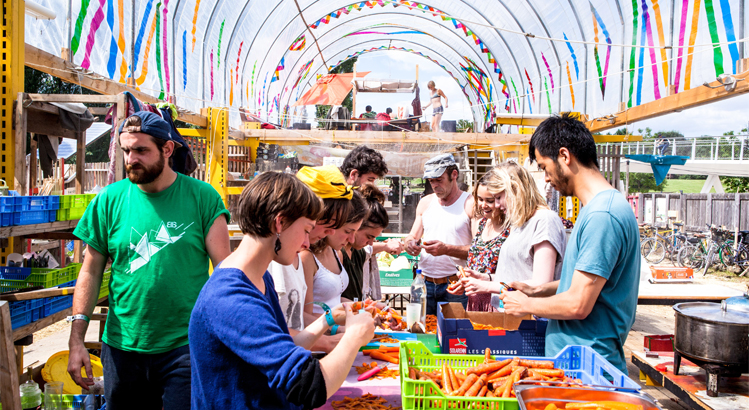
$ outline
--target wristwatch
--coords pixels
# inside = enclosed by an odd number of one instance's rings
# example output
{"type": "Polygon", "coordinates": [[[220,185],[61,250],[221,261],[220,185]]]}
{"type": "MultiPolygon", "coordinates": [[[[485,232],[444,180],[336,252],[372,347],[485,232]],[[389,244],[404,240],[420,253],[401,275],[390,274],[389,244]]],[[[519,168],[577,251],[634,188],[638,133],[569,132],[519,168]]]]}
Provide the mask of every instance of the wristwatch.
{"type": "Polygon", "coordinates": [[[76,314],[78,315],[69,316],[65,319],[69,322],[72,322],[76,320],[83,320],[87,322],[88,323],[90,322],[90,318],[88,316],[81,314],[76,314]]]}

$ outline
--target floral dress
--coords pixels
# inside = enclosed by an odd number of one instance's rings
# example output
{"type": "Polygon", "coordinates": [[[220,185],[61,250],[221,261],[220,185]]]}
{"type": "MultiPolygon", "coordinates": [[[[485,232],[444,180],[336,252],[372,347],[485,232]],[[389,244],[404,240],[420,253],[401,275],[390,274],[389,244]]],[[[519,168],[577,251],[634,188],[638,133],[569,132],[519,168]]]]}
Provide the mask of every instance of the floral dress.
{"type": "MultiPolygon", "coordinates": [[[[488,273],[493,273],[496,269],[501,246],[509,235],[509,230],[506,230],[496,237],[485,243],[482,237],[482,233],[488,220],[486,217],[479,222],[478,231],[473,240],[468,253],[467,267],[473,270],[488,273]]],[[[469,296],[467,307],[467,311],[492,311],[491,302],[491,293],[479,294],[469,296]]]]}

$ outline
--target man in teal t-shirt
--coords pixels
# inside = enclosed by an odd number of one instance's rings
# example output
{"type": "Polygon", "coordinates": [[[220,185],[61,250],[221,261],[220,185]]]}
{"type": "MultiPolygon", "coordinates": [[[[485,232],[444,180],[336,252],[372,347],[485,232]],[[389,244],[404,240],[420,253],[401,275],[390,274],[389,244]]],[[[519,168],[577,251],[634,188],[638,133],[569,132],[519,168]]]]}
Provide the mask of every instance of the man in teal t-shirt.
{"type": "Polygon", "coordinates": [[[190,408],[190,366],[188,336],[189,319],[199,293],[209,276],[209,257],[215,266],[230,253],[227,224],[229,215],[219,194],[209,184],[175,172],[168,166],[170,157],[179,144],[171,139],[169,124],[153,112],[137,112],[126,120],[120,128],[120,137],[128,178],[108,186],[95,196],[73,233],[89,245],[78,280],[74,299],[68,370],[76,383],[86,388],[92,383],[90,370],[87,378],[81,377],[81,368],[91,369],[83,340],[89,319],[94,309],[107,259],[112,259],[112,274],[109,285],[109,311],[103,336],[102,357],[104,368],[106,401],[110,409],[135,408],[144,402],[166,410],[190,408]]]}
{"type": "Polygon", "coordinates": [[[584,205],[578,216],[564,255],[561,280],[544,285],[530,286],[516,282],[509,285],[522,292],[504,292],[502,296],[506,312],[515,315],[533,314],[550,319],[546,336],[546,356],[553,356],[568,345],[589,345],[626,375],[627,371],[623,347],[635,318],[640,270],[639,233],[635,216],[624,196],[612,188],[599,171],[595,144],[592,136],[583,123],[568,114],[545,119],[534,133],[529,145],[530,156],[545,172],[547,181],[564,196],[576,196],[584,205]]]}

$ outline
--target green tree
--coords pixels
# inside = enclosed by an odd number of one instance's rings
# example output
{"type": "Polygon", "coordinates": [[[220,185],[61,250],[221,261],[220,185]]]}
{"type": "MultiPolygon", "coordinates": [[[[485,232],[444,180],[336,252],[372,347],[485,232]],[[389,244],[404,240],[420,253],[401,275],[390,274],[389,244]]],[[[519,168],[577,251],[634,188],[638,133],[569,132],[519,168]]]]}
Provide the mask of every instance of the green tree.
{"type": "Polygon", "coordinates": [[[457,121],[456,127],[456,131],[459,132],[464,132],[468,129],[473,129],[473,122],[467,120],[461,119],[457,121]]]}
{"type": "MultiPolygon", "coordinates": [[[[632,193],[663,192],[667,185],[667,180],[664,180],[660,185],[656,185],[655,179],[652,173],[629,173],[629,192],[632,193]]],[[[626,181],[626,175],[622,174],[621,179],[626,181]]]]}
{"type": "Polygon", "coordinates": [[[741,193],[745,193],[749,192],[749,177],[720,177],[721,182],[724,188],[727,193],[734,193],[738,192],[741,193]]]}
{"type": "MultiPolygon", "coordinates": [[[[332,70],[331,69],[330,74],[352,73],[354,64],[357,62],[358,58],[357,56],[342,63],[332,70]]],[[[331,105],[315,105],[315,112],[316,118],[321,119],[326,118],[331,108],[331,105]]],[[[353,99],[352,92],[350,92],[343,101],[342,106],[347,108],[354,116],[353,109],[353,99]]],[[[323,128],[325,123],[318,121],[318,128],[323,128]]]]}

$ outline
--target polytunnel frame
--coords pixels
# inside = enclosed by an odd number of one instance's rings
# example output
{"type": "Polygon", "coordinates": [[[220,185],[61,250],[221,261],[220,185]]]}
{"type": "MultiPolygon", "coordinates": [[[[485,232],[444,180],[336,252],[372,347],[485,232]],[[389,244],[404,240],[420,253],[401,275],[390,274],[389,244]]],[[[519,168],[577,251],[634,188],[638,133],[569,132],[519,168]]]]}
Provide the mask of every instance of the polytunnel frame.
{"type": "MultiPolygon", "coordinates": [[[[438,23],[426,18],[422,16],[413,16],[419,18],[420,18],[445,28],[452,34],[462,40],[467,47],[480,62],[483,58],[483,56],[477,52],[467,40],[456,33],[443,26],[438,23]]],[[[422,31],[424,33],[435,39],[436,43],[445,44],[447,49],[451,50],[457,55],[462,57],[462,54],[452,47],[446,42],[438,37],[436,37],[429,33],[422,31]]],[[[497,87],[495,81],[492,77],[493,70],[484,63],[484,69],[488,72],[487,77],[489,77],[493,87],[497,90],[502,89],[497,87]]],[[[307,59],[302,57],[304,53],[297,60],[295,64],[291,66],[290,73],[294,72],[299,63],[304,61],[307,59]]],[[[391,15],[394,13],[377,13],[364,16],[356,17],[356,19],[365,18],[382,15],[391,15]]],[[[327,49],[345,37],[342,37],[333,41],[324,47],[321,51],[327,49]]],[[[292,76],[291,74],[284,79],[281,89],[282,90],[292,76]]],[[[332,30],[330,30],[317,37],[319,39],[332,32],[332,30]]],[[[434,52],[434,50],[419,43],[410,42],[426,48],[434,52]]],[[[382,41],[382,39],[377,38],[375,39],[367,40],[367,42],[372,41],[382,41]]],[[[460,69],[456,67],[454,63],[450,63],[460,73],[460,69]]],[[[450,61],[440,54],[438,53],[445,61],[450,61]]],[[[341,51],[336,51],[333,55],[340,54],[341,51]]],[[[314,72],[316,73],[320,71],[321,66],[314,72]]],[[[498,98],[499,96],[498,91],[494,91],[498,98]]],[[[346,24],[354,20],[352,19],[343,24],[346,24]]],[[[309,81],[308,81],[303,88],[309,85],[309,81]]],[[[336,28],[344,26],[342,24],[336,27],[336,28]]],[[[400,41],[407,41],[405,40],[397,39],[400,41]]],[[[399,15],[404,13],[395,13],[399,15]]],[[[502,70],[501,64],[499,69],[502,70]]],[[[357,43],[358,45],[363,43],[357,43]]]]}

